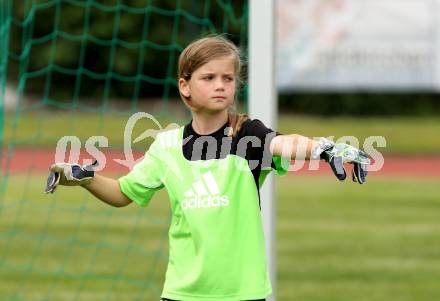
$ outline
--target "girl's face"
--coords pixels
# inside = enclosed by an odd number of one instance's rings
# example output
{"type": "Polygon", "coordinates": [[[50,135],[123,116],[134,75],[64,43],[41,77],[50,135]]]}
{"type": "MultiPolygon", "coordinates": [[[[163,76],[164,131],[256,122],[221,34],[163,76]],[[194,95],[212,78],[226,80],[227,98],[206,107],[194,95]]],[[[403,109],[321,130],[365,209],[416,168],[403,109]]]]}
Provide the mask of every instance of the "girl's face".
{"type": "Polygon", "coordinates": [[[182,79],[179,80],[179,88],[181,92],[185,97],[189,97],[188,103],[193,111],[199,112],[203,111],[211,114],[225,111],[233,104],[235,95],[236,81],[234,60],[234,56],[225,56],[210,61],[194,71],[189,81],[182,79]]]}

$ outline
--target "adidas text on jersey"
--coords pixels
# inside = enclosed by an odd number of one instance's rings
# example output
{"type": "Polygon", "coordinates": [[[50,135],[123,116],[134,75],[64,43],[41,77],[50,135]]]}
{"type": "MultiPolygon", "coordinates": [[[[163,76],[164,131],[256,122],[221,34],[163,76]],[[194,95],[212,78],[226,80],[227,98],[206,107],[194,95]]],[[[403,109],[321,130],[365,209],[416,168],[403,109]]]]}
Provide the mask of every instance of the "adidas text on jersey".
{"type": "Polygon", "coordinates": [[[181,206],[183,210],[201,208],[207,208],[216,207],[229,206],[230,201],[227,195],[221,195],[217,184],[214,177],[211,172],[209,172],[202,175],[202,179],[193,183],[190,189],[184,193],[185,198],[181,202],[181,206]]]}

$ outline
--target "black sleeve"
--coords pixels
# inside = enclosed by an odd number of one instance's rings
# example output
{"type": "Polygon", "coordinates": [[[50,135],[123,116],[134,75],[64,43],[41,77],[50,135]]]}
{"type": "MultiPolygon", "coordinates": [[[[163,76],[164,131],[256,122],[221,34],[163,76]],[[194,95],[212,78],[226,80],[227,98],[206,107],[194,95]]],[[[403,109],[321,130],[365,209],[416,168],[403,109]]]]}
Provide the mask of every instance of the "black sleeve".
{"type": "Polygon", "coordinates": [[[258,119],[253,119],[245,122],[242,126],[243,136],[254,136],[260,139],[261,143],[261,148],[254,148],[252,156],[254,159],[258,159],[261,163],[263,168],[269,166],[269,161],[271,167],[275,168],[274,164],[271,160],[272,156],[269,148],[271,141],[274,137],[282,134],[269,128],[265,126],[263,122],[258,119]]]}
{"type": "Polygon", "coordinates": [[[246,135],[253,136],[255,136],[263,140],[264,140],[267,134],[271,133],[275,133],[275,136],[281,135],[281,133],[275,131],[265,126],[263,122],[258,119],[252,119],[254,120],[250,120],[243,125],[247,124],[246,125],[246,135]]]}

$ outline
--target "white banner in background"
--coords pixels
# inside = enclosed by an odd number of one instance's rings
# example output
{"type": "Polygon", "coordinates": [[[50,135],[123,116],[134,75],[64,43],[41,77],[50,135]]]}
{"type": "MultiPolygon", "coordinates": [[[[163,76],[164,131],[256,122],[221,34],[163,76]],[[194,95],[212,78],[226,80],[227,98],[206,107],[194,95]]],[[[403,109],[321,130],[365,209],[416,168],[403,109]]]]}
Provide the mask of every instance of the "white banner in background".
{"type": "Polygon", "coordinates": [[[376,90],[440,90],[440,0],[277,0],[277,84],[280,91],[297,90],[351,90],[355,89],[376,90]]]}

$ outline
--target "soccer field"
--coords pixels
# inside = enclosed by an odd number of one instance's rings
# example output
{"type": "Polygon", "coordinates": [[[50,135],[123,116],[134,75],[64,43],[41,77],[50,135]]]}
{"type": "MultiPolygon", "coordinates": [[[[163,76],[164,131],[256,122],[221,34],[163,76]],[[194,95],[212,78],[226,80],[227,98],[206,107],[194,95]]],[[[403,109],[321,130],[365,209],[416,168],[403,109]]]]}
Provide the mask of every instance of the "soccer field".
{"type": "MultiPolygon", "coordinates": [[[[55,194],[44,194],[49,166],[58,161],[89,165],[84,160],[97,160],[100,174],[116,178],[127,173],[151,145],[159,131],[186,125],[193,119],[193,132],[208,133],[226,122],[226,111],[245,113],[283,135],[298,134],[312,138],[325,137],[363,150],[372,158],[366,185],[338,182],[325,162],[318,171],[305,168],[277,180],[275,257],[271,251],[269,260],[276,259],[276,301],[440,301],[440,100],[440,59],[438,27],[440,1],[246,1],[140,1],[56,0],[0,1],[0,301],[159,301],[168,261],[168,231],[171,220],[167,190],[159,191],[146,209],[135,204],[121,208],[110,207],[80,187],[58,187],[55,194]]],[[[259,256],[248,256],[243,246],[261,242],[260,236],[245,228],[254,222],[242,223],[245,209],[209,220],[209,213],[194,216],[198,228],[216,241],[200,236],[210,246],[200,262],[185,252],[170,250],[178,262],[174,278],[187,272],[182,257],[206,271],[229,271],[220,259],[232,261],[230,254],[243,254],[243,262],[258,262],[259,256]],[[239,220],[243,233],[218,227],[222,223],[239,220]]],[[[208,168],[182,187],[173,180],[170,196],[175,188],[183,196],[197,196],[202,208],[209,195],[210,206],[219,199],[235,204],[241,201],[234,193],[247,185],[225,174],[212,181],[208,168]]],[[[255,138],[267,130],[256,122],[241,126],[232,115],[227,120],[240,137],[255,138]]],[[[174,155],[175,136],[165,134],[156,151],[174,155]]],[[[185,130],[182,147],[198,155],[197,146],[185,130]]],[[[253,276],[262,277],[255,266],[237,290],[246,292],[253,276]]],[[[221,147],[220,154],[239,155],[245,145],[221,147]]],[[[273,154],[291,149],[290,139],[279,139],[273,154]]],[[[207,135],[207,157],[217,141],[231,142],[207,135]]],[[[187,227],[176,222],[174,235],[187,236],[187,227]]],[[[155,182],[146,170],[135,175],[136,179],[155,182]]],[[[150,157],[172,167],[172,162],[153,152],[150,157]]],[[[338,151],[348,156],[359,153],[342,146],[338,151]]],[[[304,153],[301,138],[293,162],[304,153]]],[[[214,283],[210,277],[201,277],[203,282],[215,286],[229,275],[214,283]]],[[[200,289],[200,296],[213,296],[216,290],[200,289]]],[[[182,277],[182,287],[197,292],[190,284],[182,277]]],[[[218,285],[218,294],[226,293],[228,285],[218,285]]],[[[251,147],[260,142],[250,138],[251,147]]]]}
{"type": "MultiPolygon", "coordinates": [[[[289,176],[278,178],[278,209],[277,232],[278,262],[278,284],[277,293],[280,300],[440,300],[440,247],[438,240],[440,194],[438,179],[397,178],[393,179],[383,177],[371,178],[367,184],[362,186],[351,183],[339,183],[331,175],[327,177],[289,176]]],[[[99,202],[80,189],[62,187],[53,195],[42,194],[46,174],[13,175],[9,178],[0,218],[0,300],[157,300],[160,294],[167,260],[167,231],[169,220],[169,208],[166,191],[160,192],[146,209],[132,204],[125,208],[113,208],[99,202]]]]}
{"type": "Polygon", "coordinates": [[[351,183],[337,183],[332,177],[315,179],[290,177],[280,179],[279,189],[278,222],[278,259],[279,295],[282,300],[440,300],[440,288],[437,283],[440,278],[440,247],[438,240],[440,193],[438,178],[430,180],[411,178],[403,179],[371,178],[365,187],[351,183]]]}

